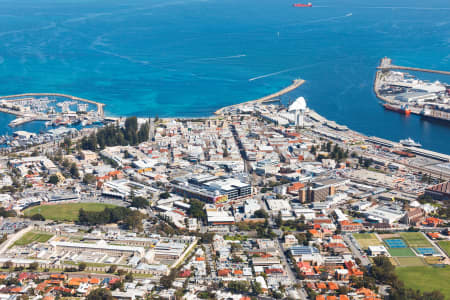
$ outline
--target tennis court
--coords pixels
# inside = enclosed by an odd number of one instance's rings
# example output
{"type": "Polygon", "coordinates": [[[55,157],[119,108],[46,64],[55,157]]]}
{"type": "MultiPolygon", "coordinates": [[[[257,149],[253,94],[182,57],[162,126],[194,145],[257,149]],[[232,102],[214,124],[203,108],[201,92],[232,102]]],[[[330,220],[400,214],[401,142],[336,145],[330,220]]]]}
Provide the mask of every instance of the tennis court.
{"type": "Polygon", "coordinates": [[[415,249],[419,254],[424,255],[431,255],[439,253],[435,250],[437,249],[426,247],[428,248],[422,247],[418,248],[415,248],[415,249]]]}
{"type": "Polygon", "coordinates": [[[387,239],[383,241],[388,245],[389,248],[407,248],[406,243],[401,239],[387,239]]]}

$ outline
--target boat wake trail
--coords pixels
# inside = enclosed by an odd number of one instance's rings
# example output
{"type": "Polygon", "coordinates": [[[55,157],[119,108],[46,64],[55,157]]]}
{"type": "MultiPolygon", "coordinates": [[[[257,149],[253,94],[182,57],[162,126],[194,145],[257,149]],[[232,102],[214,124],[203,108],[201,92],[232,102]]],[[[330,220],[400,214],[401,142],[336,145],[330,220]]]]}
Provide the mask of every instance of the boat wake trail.
{"type": "Polygon", "coordinates": [[[288,24],[284,27],[296,26],[299,25],[303,25],[319,23],[325,22],[342,19],[347,18],[352,16],[353,15],[351,12],[344,15],[332,17],[319,19],[313,20],[308,21],[299,23],[300,22],[288,24]]]}
{"type": "Polygon", "coordinates": [[[303,68],[301,67],[295,67],[297,68],[293,68],[282,70],[280,71],[267,74],[255,77],[249,79],[248,81],[254,81],[260,79],[269,77],[285,73],[295,70],[303,68]]]}
{"type": "Polygon", "coordinates": [[[319,62],[321,63],[316,63],[292,68],[286,69],[279,71],[262,75],[248,79],[249,82],[277,75],[289,72],[291,71],[303,69],[320,65],[328,62],[319,62]]]}
{"type": "Polygon", "coordinates": [[[206,58],[202,58],[191,60],[189,61],[213,61],[218,60],[231,59],[245,57],[248,55],[244,54],[239,54],[237,55],[228,56],[218,57],[206,58]]]}
{"type": "Polygon", "coordinates": [[[379,7],[358,7],[361,9],[397,9],[416,10],[450,10],[450,7],[436,8],[438,7],[395,7],[385,6],[381,6],[379,7]]]}

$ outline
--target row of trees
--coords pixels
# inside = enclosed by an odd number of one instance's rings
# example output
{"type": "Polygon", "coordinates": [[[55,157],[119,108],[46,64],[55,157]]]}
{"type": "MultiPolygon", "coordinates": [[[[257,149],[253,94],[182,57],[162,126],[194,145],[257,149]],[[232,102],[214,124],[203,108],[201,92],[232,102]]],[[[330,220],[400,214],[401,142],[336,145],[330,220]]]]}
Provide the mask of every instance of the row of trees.
{"type": "Polygon", "coordinates": [[[94,212],[86,211],[83,209],[79,209],[79,223],[90,226],[106,224],[115,223],[121,223],[131,230],[138,231],[143,231],[142,221],[144,216],[138,211],[132,210],[128,208],[122,207],[116,207],[114,208],[106,208],[102,211],[98,212],[94,212]]]}
{"type": "Polygon", "coordinates": [[[95,133],[92,134],[88,137],[83,137],[81,141],[81,148],[85,150],[90,150],[95,151],[98,149],[103,149],[107,146],[116,146],[120,145],[124,146],[129,145],[133,146],[148,140],[150,128],[149,121],[139,127],[137,121],[137,117],[128,117],[125,122],[125,126],[122,128],[115,124],[108,125],[100,129],[95,133]]]}

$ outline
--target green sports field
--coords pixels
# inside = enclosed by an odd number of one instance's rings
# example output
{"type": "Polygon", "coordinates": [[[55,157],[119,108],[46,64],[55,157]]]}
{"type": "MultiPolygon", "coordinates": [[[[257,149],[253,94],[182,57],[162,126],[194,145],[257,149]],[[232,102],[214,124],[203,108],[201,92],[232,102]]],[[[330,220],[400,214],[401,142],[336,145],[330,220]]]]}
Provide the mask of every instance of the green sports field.
{"type": "Polygon", "coordinates": [[[406,242],[409,246],[414,248],[419,247],[433,247],[423,234],[419,232],[404,232],[400,233],[400,235],[406,242]]]}
{"type": "Polygon", "coordinates": [[[19,246],[27,245],[31,243],[36,242],[43,243],[48,241],[54,235],[44,233],[32,232],[27,232],[18,240],[13,244],[19,246]]]}
{"type": "Polygon", "coordinates": [[[388,248],[388,252],[389,252],[391,256],[398,257],[411,257],[415,256],[414,252],[409,248],[388,248]]]}
{"type": "Polygon", "coordinates": [[[406,267],[421,266],[425,266],[426,264],[423,259],[422,257],[395,257],[395,258],[398,262],[401,268],[402,267],[406,267]]]}
{"type": "Polygon", "coordinates": [[[354,233],[353,235],[362,249],[367,250],[369,246],[376,246],[383,245],[376,236],[375,234],[371,233],[354,233]]]}
{"type": "Polygon", "coordinates": [[[400,279],[404,282],[406,287],[414,289],[418,289],[422,291],[429,291],[438,290],[446,296],[446,299],[450,300],[450,286],[448,283],[450,276],[450,265],[443,268],[437,268],[429,266],[415,266],[413,267],[397,267],[396,272],[400,279]]]}
{"type": "Polygon", "coordinates": [[[47,219],[58,221],[74,221],[78,220],[79,209],[83,209],[87,211],[103,211],[107,207],[115,207],[115,205],[99,203],[64,203],[66,204],[47,205],[43,205],[30,208],[25,210],[24,213],[25,216],[31,216],[35,214],[40,214],[47,219]]]}
{"type": "Polygon", "coordinates": [[[439,246],[445,251],[447,255],[450,255],[450,241],[440,241],[439,243],[438,241],[439,246]]]}

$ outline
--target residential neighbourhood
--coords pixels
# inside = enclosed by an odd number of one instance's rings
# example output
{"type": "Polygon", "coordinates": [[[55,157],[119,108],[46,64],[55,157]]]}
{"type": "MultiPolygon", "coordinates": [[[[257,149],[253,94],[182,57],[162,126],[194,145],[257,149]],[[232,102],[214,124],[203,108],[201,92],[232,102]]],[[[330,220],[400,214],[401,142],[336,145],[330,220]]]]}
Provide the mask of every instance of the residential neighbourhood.
{"type": "Polygon", "coordinates": [[[441,295],[449,296],[448,283],[450,240],[449,228],[450,156],[416,148],[408,148],[396,143],[363,135],[323,118],[307,108],[299,125],[294,113],[274,104],[230,107],[218,117],[201,119],[148,119],[131,117],[56,143],[25,147],[3,154],[0,159],[0,228],[3,236],[0,248],[0,296],[5,299],[27,298],[48,300],[64,297],[112,297],[116,299],[375,299],[396,299],[395,295],[411,288],[420,289],[420,299],[444,299],[441,295]],[[414,283],[414,278],[401,275],[411,267],[421,276],[441,277],[443,288],[437,293],[414,283]],[[404,280],[404,286],[395,285],[398,280],[404,280]]]}

